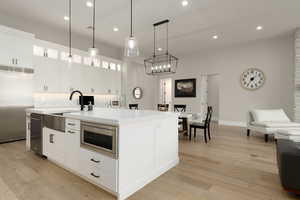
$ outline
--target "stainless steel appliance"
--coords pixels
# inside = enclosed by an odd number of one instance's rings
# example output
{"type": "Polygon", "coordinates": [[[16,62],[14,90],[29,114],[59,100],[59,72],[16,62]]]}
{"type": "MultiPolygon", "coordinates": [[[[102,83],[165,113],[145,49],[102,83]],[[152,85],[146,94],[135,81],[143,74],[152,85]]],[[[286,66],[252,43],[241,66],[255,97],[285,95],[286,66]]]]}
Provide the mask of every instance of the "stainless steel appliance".
{"type": "Polygon", "coordinates": [[[33,107],[33,70],[31,69],[10,67],[8,66],[0,66],[0,120],[0,143],[10,142],[25,139],[26,137],[26,116],[25,109],[33,107]]]}
{"type": "Polygon", "coordinates": [[[44,126],[50,129],[57,130],[55,131],[65,132],[65,117],[63,117],[63,113],[56,113],[54,114],[48,115],[44,115],[44,126]]]}
{"type": "Polygon", "coordinates": [[[25,139],[26,135],[26,116],[25,109],[29,107],[19,106],[21,107],[13,106],[7,106],[5,107],[0,107],[0,143],[12,142],[13,141],[21,140],[25,139]]]}
{"type": "Polygon", "coordinates": [[[31,117],[31,132],[30,136],[31,150],[37,154],[40,155],[42,155],[42,143],[43,139],[42,135],[43,123],[43,115],[39,114],[32,113],[30,119],[31,117]]]}
{"type": "Polygon", "coordinates": [[[81,122],[81,146],[89,149],[94,150],[107,155],[114,158],[118,158],[118,127],[116,126],[110,125],[98,124],[86,122],[81,122]]]}

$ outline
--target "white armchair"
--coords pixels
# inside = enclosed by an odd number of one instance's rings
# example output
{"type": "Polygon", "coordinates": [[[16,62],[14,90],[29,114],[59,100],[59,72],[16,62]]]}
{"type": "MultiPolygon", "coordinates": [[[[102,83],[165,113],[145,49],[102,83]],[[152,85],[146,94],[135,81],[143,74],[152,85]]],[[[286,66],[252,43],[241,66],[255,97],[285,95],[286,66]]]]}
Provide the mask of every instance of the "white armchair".
{"type": "Polygon", "coordinates": [[[291,122],[291,121],[285,113],[283,109],[274,109],[272,110],[254,110],[250,111],[247,115],[247,134],[248,138],[250,135],[250,131],[255,131],[259,133],[264,134],[265,138],[265,141],[268,142],[268,139],[269,135],[274,135],[278,130],[285,129],[291,129],[300,128],[300,124],[299,123],[291,122]]]}

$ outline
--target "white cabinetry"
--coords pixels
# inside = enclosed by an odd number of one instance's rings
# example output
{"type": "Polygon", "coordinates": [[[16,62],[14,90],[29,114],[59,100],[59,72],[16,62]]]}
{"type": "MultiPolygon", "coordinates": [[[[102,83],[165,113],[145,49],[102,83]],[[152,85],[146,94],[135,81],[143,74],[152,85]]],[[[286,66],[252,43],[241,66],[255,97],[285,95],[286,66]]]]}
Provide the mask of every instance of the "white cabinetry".
{"type": "Polygon", "coordinates": [[[65,160],[65,143],[65,133],[50,129],[46,128],[43,128],[43,155],[47,156],[48,158],[49,159],[54,161],[60,164],[64,164],[65,160]]]}
{"type": "Polygon", "coordinates": [[[51,160],[59,164],[67,169],[75,172],[79,174],[92,182],[105,188],[113,192],[117,192],[117,160],[103,155],[99,153],[85,149],[80,147],[80,120],[66,119],[66,129],[65,133],[46,128],[43,128],[43,155],[47,156],[49,160],[51,160]]]}
{"type": "Polygon", "coordinates": [[[0,51],[0,64],[3,65],[17,67],[28,68],[32,68],[33,66],[32,62],[33,64],[32,57],[33,59],[32,51],[34,36],[34,35],[2,26],[0,26],[0,44],[1,42],[0,51]]]}
{"type": "Polygon", "coordinates": [[[80,143],[80,121],[78,120],[71,120],[67,119],[66,122],[65,141],[65,160],[64,164],[67,168],[77,172],[79,171],[79,158],[78,158],[80,143]]]}
{"type": "Polygon", "coordinates": [[[61,74],[62,68],[61,63],[57,60],[52,59],[44,57],[34,57],[34,69],[35,67],[34,80],[35,92],[61,92],[62,90],[61,86],[61,82],[62,72],[61,74]]]}
{"type": "Polygon", "coordinates": [[[116,171],[117,161],[114,159],[110,158],[98,153],[82,148],[80,148],[80,155],[79,153],[80,161],[80,170],[81,174],[97,184],[101,185],[110,190],[114,192],[117,192],[117,187],[116,183],[117,183],[116,171]]]}
{"type": "Polygon", "coordinates": [[[34,64],[36,71],[35,82],[36,92],[63,93],[68,93],[75,90],[79,90],[86,94],[86,93],[95,94],[106,94],[121,95],[121,61],[103,57],[97,58],[95,65],[91,66],[90,59],[87,54],[88,53],[82,51],[73,49],[73,63],[69,64],[67,61],[68,54],[68,50],[66,47],[48,42],[37,40],[33,48],[34,58],[34,64]]]}

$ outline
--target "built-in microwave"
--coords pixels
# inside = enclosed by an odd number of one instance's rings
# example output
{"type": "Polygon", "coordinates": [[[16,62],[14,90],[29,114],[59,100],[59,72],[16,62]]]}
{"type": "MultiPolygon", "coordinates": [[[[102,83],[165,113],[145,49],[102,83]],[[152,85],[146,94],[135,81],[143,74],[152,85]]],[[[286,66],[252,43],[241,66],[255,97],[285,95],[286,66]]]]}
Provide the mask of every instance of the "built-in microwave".
{"type": "Polygon", "coordinates": [[[116,126],[100,124],[93,123],[87,122],[81,122],[81,147],[87,148],[107,155],[114,158],[118,158],[118,127],[116,126]]]}

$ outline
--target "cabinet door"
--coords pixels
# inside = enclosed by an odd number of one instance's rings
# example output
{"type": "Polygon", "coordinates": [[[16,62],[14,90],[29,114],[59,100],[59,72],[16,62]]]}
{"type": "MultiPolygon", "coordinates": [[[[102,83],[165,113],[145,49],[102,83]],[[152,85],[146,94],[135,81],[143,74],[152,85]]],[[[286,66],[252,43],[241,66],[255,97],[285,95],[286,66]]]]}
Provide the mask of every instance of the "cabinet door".
{"type": "Polygon", "coordinates": [[[15,51],[14,56],[17,61],[16,66],[21,67],[29,68],[33,68],[33,41],[29,39],[21,38],[15,38],[13,45],[14,44],[15,51]]]}
{"type": "Polygon", "coordinates": [[[34,57],[34,66],[35,70],[34,77],[35,85],[34,83],[35,91],[38,92],[58,92],[62,91],[61,84],[61,70],[62,72],[60,61],[48,58],[42,57],[34,57]]]}
{"type": "Polygon", "coordinates": [[[52,152],[55,147],[53,141],[53,137],[52,133],[53,134],[50,129],[44,128],[43,129],[43,155],[49,157],[47,158],[52,158],[52,155],[51,151],[52,149],[52,152]]]}
{"type": "Polygon", "coordinates": [[[68,93],[75,90],[80,90],[82,87],[82,79],[83,81],[82,74],[82,67],[80,64],[76,64],[74,63],[70,64],[67,62],[62,62],[62,68],[61,66],[62,72],[62,88],[63,92],[67,92],[68,93]]]}
{"type": "Polygon", "coordinates": [[[8,35],[9,34],[0,33],[0,44],[1,42],[0,51],[0,65],[13,66],[13,61],[12,63],[13,55],[13,48],[12,44],[14,43],[14,38],[8,35]]]}
{"type": "Polygon", "coordinates": [[[79,155],[80,141],[80,131],[76,130],[68,129],[66,130],[65,141],[65,161],[64,163],[66,167],[74,171],[78,172],[79,170],[79,158],[78,153],[79,155]]]}
{"type": "Polygon", "coordinates": [[[47,156],[49,159],[54,161],[58,163],[63,165],[64,164],[65,156],[64,144],[65,142],[65,133],[56,131],[51,129],[45,128],[43,130],[43,155],[47,156]]]}
{"type": "Polygon", "coordinates": [[[60,164],[64,165],[65,161],[65,133],[63,132],[54,131],[54,137],[53,139],[54,143],[54,147],[53,151],[51,150],[52,155],[51,156],[53,160],[60,164]]]}

